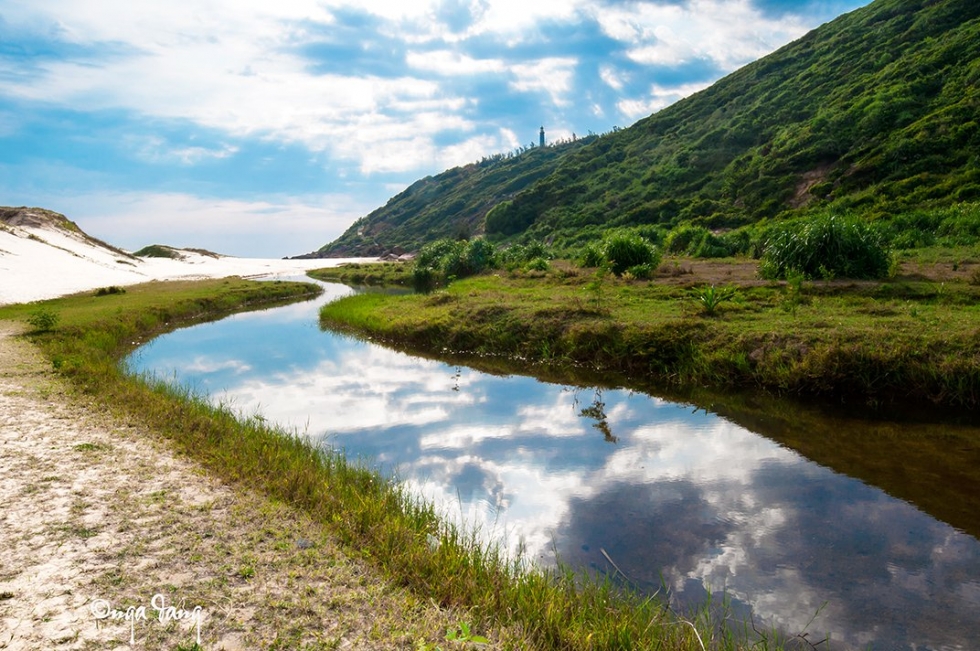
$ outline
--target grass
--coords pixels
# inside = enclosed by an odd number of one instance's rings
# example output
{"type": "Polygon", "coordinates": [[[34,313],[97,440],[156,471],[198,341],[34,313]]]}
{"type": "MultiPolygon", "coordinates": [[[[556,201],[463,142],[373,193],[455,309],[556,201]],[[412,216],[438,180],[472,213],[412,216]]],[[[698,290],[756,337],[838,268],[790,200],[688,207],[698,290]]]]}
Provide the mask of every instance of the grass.
{"type": "Polygon", "coordinates": [[[322,323],[416,350],[433,352],[445,350],[615,372],[648,386],[704,385],[719,388],[756,388],[782,394],[839,398],[875,405],[910,402],[961,408],[980,407],[980,287],[969,282],[969,269],[961,268],[947,280],[932,280],[921,275],[923,263],[911,259],[898,276],[881,281],[765,282],[756,277],[738,283],[728,280],[756,262],[744,261],[709,267],[727,290],[704,289],[706,279],[696,274],[640,282],[605,276],[598,282],[588,270],[579,271],[556,265],[553,271],[535,278],[503,273],[464,279],[433,295],[352,296],[323,307],[322,323]],[[739,300],[721,300],[736,289],[739,300]]]}
{"type": "MultiPolygon", "coordinates": [[[[519,637],[539,649],[733,649],[750,647],[748,626],[731,624],[727,615],[708,607],[684,620],[663,602],[634,594],[608,578],[584,577],[565,569],[550,571],[530,567],[441,519],[430,505],[405,492],[396,482],[266,423],[261,417],[241,418],[182,389],[124,373],[118,360],[137,344],[165,330],[199,320],[309,295],[312,286],[294,283],[261,283],[227,279],[189,283],[152,283],[129,288],[126,293],[95,297],[91,294],[43,302],[43,307],[59,315],[56,327],[29,335],[58,370],[80,390],[104,404],[107,409],[150,427],[222,480],[298,507],[332,531],[351,553],[369,560],[399,584],[410,588],[423,599],[467,612],[467,629],[458,633],[472,642],[494,627],[519,631],[519,637]]],[[[0,308],[0,318],[26,320],[36,306],[17,305],[0,308]]],[[[761,642],[766,648],[781,648],[779,635],[766,631],[761,642]]],[[[234,569],[243,581],[255,573],[255,568],[244,564],[234,569]]],[[[424,299],[438,305],[443,294],[424,299]]]]}
{"type": "Polygon", "coordinates": [[[389,263],[349,263],[329,268],[311,271],[308,275],[314,278],[327,281],[338,281],[352,286],[365,285],[377,286],[382,285],[412,287],[412,264],[397,262],[389,263]]]}

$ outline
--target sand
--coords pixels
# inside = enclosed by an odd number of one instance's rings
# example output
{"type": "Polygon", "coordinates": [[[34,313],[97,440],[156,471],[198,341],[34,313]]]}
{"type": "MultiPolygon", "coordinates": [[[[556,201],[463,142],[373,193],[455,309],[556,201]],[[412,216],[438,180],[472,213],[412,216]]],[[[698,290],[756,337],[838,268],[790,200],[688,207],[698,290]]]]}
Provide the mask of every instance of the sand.
{"type": "MultiPolygon", "coordinates": [[[[0,558],[0,649],[7,651],[43,649],[177,649],[433,649],[462,617],[427,603],[385,580],[376,569],[345,554],[325,528],[292,508],[210,478],[195,462],[179,455],[153,433],[75,393],[26,340],[16,336],[24,324],[0,321],[0,558]]],[[[114,285],[123,286],[155,280],[225,277],[298,276],[308,269],[336,264],[337,260],[257,260],[184,253],[184,259],[137,259],[57,228],[0,225],[0,304],[35,301],[114,285]]]]}
{"type": "Polygon", "coordinates": [[[324,528],[287,506],[213,480],[192,461],[175,454],[164,440],[75,394],[27,341],[15,336],[20,325],[0,321],[0,529],[0,649],[190,649],[200,639],[201,648],[232,650],[266,648],[408,649],[440,641],[457,617],[392,585],[370,567],[345,555],[324,528]],[[120,618],[103,616],[116,610],[120,618]]]}
{"type": "Polygon", "coordinates": [[[335,265],[344,261],[339,259],[301,260],[241,258],[225,256],[213,256],[191,251],[180,251],[182,259],[158,258],[140,258],[96,244],[82,235],[51,226],[30,227],[0,224],[0,304],[31,302],[109,286],[125,286],[156,280],[185,280],[235,276],[248,277],[285,277],[302,276],[307,270],[335,265]]]}

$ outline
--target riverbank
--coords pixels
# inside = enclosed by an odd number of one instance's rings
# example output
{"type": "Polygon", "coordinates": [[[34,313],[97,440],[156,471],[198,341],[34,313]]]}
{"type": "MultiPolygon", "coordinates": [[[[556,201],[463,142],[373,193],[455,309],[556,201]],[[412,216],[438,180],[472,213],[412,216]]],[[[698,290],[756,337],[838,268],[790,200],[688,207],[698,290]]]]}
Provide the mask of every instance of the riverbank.
{"type": "MultiPolygon", "coordinates": [[[[767,282],[759,279],[755,260],[706,261],[669,260],[651,281],[628,280],[555,262],[549,272],[497,273],[457,281],[444,290],[427,295],[387,296],[375,294],[356,295],[326,306],[320,315],[325,324],[420,351],[461,353],[481,357],[503,356],[535,364],[588,367],[621,374],[641,385],[755,388],[785,395],[818,396],[851,403],[879,405],[914,403],[968,409],[980,406],[980,289],[970,273],[971,264],[906,262],[895,276],[882,282],[818,281],[767,282]]],[[[344,273],[342,268],[311,273],[324,280],[344,273]]]]}
{"type": "MultiPolygon", "coordinates": [[[[452,649],[488,639],[496,648],[582,649],[700,649],[733,649],[750,647],[748,622],[729,622],[727,613],[708,608],[684,618],[659,601],[639,598],[612,581],[596,582],[571,573],[539,570],[512,559],[439,518],[431,506],[406,493],[395,482],[268,424],[260,415],[244,419],[177,388],[123,374],[117,361],[137,344],[169,329],[243,310],[304,298],[315,288],[301,283],[221,280],[186,283],[156,283],[0,309],[0,319],[34,324],[30,337],[65,381],[97,410],[140,429],[138,438],[155,438],[235,494],[252,492],[271,506],[280,506],[340,545],[344,555],[363,560],[371,570],[368,593],[394,586],[406,588],[412,609],[406,629],[376,629],[403,616],[397,607],[374,618],[368,636],[372,648],[452,649]]],[[[103,576],[108,598],[82,584],[81,599],[71,599],[76,622],[95,599],[145,600],[150,615],[155,581],[170,577],[159,593],[183,598],[185,605],[238,612],[238,596],[206,591],[215,585],[243,583],[248,595],[259,572],[267,573],[270,581],[289,590],[300,608],[295,625],[291,610],[263,593],[258,603],[269,610],[274,641],[257,645],[266,648],[337,648],[360,634],[329,636],[336,609],[331,591],[309,595],[286,559],[316,565],[321,557],[294,551],[316,549],[319,537],[299,530],[280,537],[276,523],[254,517],[258,529],[212,541],[216,534],[200,536],[218,545],[219,575],[204,579],[200,594],[164,564],[161,575],[149,575],[149,586],[130,592],[134,575],[155,562],[136,561],[135,555],[157,554],[160,545],[141,536],[143,519],[129,517],[122,526],[137,530],[138,541],[131,556],[119,555],[123,573],[103,576]],[[256,538],[272,545],[272,559],[251,550],[256,538]],[[244,538],[240,557],[233,554],[230,541],[244,538]],[[311,600],[326,601],[327,611],[303,606],[311,600]],[[133,560],[133,570],[126,570],[125,560],[133,560]]],[[[202,524],[178,527],[181,508],[167,508],[171,494],[154,490],[144,500],[158,503],[166,523],[179,532],[211,532],[202,524]]],[[[69,533],[87,542],[100,534],[86,520],[91,502],[82,500],[74,511],[83,519],[69,533]]],[[[115,459],[115,444],[85,439],[70,450],[115,459]]],[[[37,606],[24,588],[5,589],[4,609],[26,602],[24,613],[37,606]]],[[[242,626],[249,627],[258,609],[242,597],[242,626]]],[[[194,564],[202,559],[192,546],[181,545],[177,557],[194,564]]],[[[207,517],[214,503],[182,498],[207,517]]],[[[782,636],[762,631],[770,648],[780,648],[782,636]]],[[[82,634],[70,629],[58,639],[67,644],[82,634]]],[[[235,510],[236,521],[248,518],[248,508],[235,510]]],[[[99,473],[117,472],[111,465],[99,473]]]]}
{"type": "Polygon", "coordinates": [[[382,576],[375,567],[344,550],[333,533],[302,510],[245,487],[216,479],[198,462],[123,408],[80,393],[52,369],[51,362],[21,336],[25,328],[10,321],[0,321],[0,501],[5,505],[0,522],[0,567],[0,647],[13,651],[33,649],[220,649],[238,651],[254,649],[414,649],[443,642],[446,630],[465,620],[463,614],[432,605],[382,576]],[[147,619],[125,620],[100,617],[110,608],[121,611],[144,606],[147,619]],[[184,610],[161,622],[153,604],[184,610]]]}

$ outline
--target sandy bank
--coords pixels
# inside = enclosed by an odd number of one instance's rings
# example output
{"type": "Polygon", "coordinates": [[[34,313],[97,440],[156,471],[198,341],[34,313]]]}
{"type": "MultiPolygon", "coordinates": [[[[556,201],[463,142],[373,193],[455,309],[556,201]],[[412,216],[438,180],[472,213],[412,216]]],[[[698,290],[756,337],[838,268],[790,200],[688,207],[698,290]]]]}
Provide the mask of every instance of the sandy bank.
{"type": "Polygon", "coordinates": [[[153,601],[192,612],[198,605],[202,648],[226,650],[268,648],[277,641],[284,648],[414,649],[420,640],[439,641],[453,621],[450,615],[385,582],[374,570],[344,555],[324,529],[299,512],[209,479],[197,465],[172,453],[166,444],[136,423],[124,422],[72,393],[30,345],[14,336],[16,325],[0,321],[0,504],[0,569],[0,648],[12,650],[45,649],[155,649],[190,648],[197,639],[198,619],[160,621],[153,601]],[[129,622],[96,617],[101,610],[145,607],[146,618],[129,622]]]}
{"type": "Polygon", "coordinates": [[[307,270],[335,265],[343,261],[337,259],[297,260],[240,258],[221,256],[216,257],[190,251],[181,251],[182,259],[156,258],[139,258],[109,247],[99,246],[82,234],[48,226],[3,225],[0,229],[0,305],[36,301],[109,286],[124,286],[156,280],[186,280],[238,276],[250,278],[272,276],[290,277],[303,275],[307,270]]]}

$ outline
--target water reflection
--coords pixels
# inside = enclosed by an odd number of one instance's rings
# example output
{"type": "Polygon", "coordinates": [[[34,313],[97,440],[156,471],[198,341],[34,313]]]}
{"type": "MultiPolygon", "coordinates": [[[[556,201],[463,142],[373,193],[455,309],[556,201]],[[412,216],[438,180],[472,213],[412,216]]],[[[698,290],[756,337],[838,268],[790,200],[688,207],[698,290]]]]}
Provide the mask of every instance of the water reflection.
{"type": "MultiPolygon", "coordinates": [[[[139,351],[132,366],[179,379],[247,413],[255,412],[380,465],[437,502],[449,513],[543,562],[553,562],[555,553],[574,565],[612,573],[612,561],[631,582],[653,592],[664,582],[678,608],[701,602],[709,590],[731,595],[736,611],[795,634],[809,625],[816,641],[829,633],[836,649],[873,644],[876,649],[969,648],[980,635],[980,542],[863,482],[836,473],[727,420],[686,406],[626,391],[556,386],[521,377],[499,377],[406,355],[318,330],[315,304],[300,304],[265,312],[244,314],[163,336],[139,351]]],[[[332,285],[331,296],[348,291],[332,285]]]]}
{"type": "Polygon", "coordinates": [[[614,436],[610,427],[605,409],[605,404],[601,399],[602,390],[597,388],[595,391],[595,397],[592,404],[580,410],[580,416],[597,421],[591,425],[603,434],[605,442],[614,443],[618,442],[618,437],[614,436]]]}

